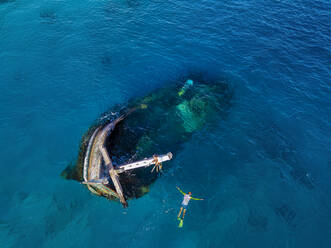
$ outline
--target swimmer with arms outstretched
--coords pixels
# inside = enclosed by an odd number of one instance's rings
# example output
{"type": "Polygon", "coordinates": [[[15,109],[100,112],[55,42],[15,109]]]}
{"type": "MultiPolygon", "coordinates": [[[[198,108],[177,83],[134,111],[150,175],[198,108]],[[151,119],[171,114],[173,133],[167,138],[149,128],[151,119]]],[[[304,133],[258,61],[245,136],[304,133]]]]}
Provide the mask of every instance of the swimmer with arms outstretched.
{"type": "Polygon", "coordinates": [[[183,220],[187,209],[188,204],[191,199],[194,200],[205,200],[203,199],[195,198],[190,195],[192,195],[191,192],[187,193],[187,194],[183,192],[180,188],[176,186],[176,187],[184,196],[179,213],[177,217],[180,220],[181,213],[183,212],[183,214],[181,220],[183,220]]]}

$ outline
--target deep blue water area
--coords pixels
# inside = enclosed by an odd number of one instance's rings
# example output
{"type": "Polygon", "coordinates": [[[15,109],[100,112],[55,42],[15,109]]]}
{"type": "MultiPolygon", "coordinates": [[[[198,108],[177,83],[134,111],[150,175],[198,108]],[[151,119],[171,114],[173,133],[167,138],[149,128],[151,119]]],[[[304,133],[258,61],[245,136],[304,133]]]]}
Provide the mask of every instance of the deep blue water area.
{"type": "Polygon", "coordinates": [[[84,1],[0,0],[0,155],[1,159],[0,202],[0,247],[236,247],[331,247],[331,2],[327,0],[278,0],[223,0],[170,1],[148,0],[94,0],[84,1]],[[81,137],[93,122],[104,112],[117,104],[124,104],[131,98],[143,96],[176,80],[199,74],[214,79],[222,79],[232,86],[234,94],[228,113],[195,134],[174,157],[165,173],[154,183],[146,196],[130,201],[129,209],[123,209],[120,204],[93,195],[79,183],[63,179],[60,174],[65,167],[76,158],[81,137]],[[182,228],[178,229],[176,217],[182,198],[175,185],[206,200],[191,202],[182,228]]]}

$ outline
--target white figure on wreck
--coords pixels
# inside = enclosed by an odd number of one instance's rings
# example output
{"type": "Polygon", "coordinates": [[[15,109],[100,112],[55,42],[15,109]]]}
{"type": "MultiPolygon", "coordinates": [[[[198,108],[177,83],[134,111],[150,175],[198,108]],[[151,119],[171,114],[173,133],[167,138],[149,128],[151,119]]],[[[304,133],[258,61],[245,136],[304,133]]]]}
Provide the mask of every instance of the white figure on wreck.
{"type": "Polygon", "coordinates": [[[130,101],[125,107],[117,107],[103,115],[87,132],[82,139],[77,164],[68,166],[62,173],[65,178],[78,180],[87,186],[92,193],[114,200],[119,199],[125,208],[127,205],[127,199],[140,197],[149,191],[149,187],[157,178],[158,173],[162,168],[162,162],[172,159],[172,155],[169,151],[177,153],[183,143],[191,137],[192,133],[200,129],[208,122],[218,115],[226,112],[230,105],[232,95],[232,91],[228,84],[223,82],[205,82],[201,79],[193,81],[189,79],[184,83],[175,83],[169,87],[160,89],[140,99],[130,101]]]}

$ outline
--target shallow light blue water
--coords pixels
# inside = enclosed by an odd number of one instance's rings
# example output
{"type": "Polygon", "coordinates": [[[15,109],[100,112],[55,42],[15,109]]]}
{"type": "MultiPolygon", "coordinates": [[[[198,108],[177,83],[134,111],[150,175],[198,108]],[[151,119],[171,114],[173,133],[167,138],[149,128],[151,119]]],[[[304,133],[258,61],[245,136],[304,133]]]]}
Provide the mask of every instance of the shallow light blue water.
{"type": "Polygon", "coordinates": [[[331,4],[328,0],[310,1],[256,1],[215,1],[209,0],[187,1],[145,1],[141,0],[111,1],[6,1],[0,1],[0,149],[2,174],[0,182],[0,247],[275,247],[330,247],[331,243],[331,138],[330,126],[331,106],[331,4]],[[196,133],[181,152],[172,151],[176,156],[169,169],[153,186],[149,194],[137,200],[130,201],[130,209],[124,210],[120,205],[92,195],[77,182],[61,179],[60,172],[76,157],[81,136],[99,115],[116,104],[124,103],[130,98],[144,95],[190,73],[203,73],[211,77],[225,79],[234,87],[235,97],[229,113],[209,128],[196,133]],[[204,197],[205,201],[191,203],[182,229],[177,228],[176,216],[182,197],[175,189],[176,185],[198,197],[204,197]]]}

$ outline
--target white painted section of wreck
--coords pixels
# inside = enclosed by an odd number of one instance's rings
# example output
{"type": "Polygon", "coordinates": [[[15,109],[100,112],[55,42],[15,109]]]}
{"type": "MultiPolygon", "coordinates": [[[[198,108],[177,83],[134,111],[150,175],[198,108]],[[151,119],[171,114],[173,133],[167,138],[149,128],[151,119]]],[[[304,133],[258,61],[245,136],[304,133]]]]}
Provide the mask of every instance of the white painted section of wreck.
{"type": "Polygon", "coordinates": [[[87,179],[88,173],[87,168],[88,170],[88,165],[90,153],[91,148],[94,141],[96,135],[100,128],[101,127],[97,127],[93,133],[89,141],[86,154],[84,159],[83,176],[84,181],[86,182],[88,181],[87,179]]]}
{"type": "Polygon", "coordinates": [[[154,157],[144,159],[144,160],[139,161],[123,165],[117,167],[116,170],[118,173],[122,173],[122,172],[139,168],[143,167],[147,167],[152,165],[156,163],[157,162],[161,162],[160,163],[171,160],[173,156],[171,152],[168,153],[164,155],[156,155],[156,156],[158,160],[156,161],[155,161],[154,157]]]}

